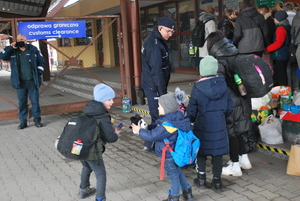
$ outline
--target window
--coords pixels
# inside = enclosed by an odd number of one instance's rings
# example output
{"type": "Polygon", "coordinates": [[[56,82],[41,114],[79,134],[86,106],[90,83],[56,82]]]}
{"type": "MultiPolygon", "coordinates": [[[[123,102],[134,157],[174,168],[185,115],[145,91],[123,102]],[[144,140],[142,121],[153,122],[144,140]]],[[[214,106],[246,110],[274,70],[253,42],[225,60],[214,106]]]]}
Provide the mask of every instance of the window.
{"type": "Polygon", "coordinates": [[[146,17],[147,31],[148,35],[152,32],[154,27],[157,25],[158,17],[158,9],[156,6],[155,8],[151,8],[146,11],[146,17]]]}
{"type": "Polygon", "coordinates": [[[180,28],[180,32],[190,31],[193,29],[194,25],[194,2],[192,1],[186,1],[188,2],[183,2],[179,3],[179,12],[180,28]]]}
{"type": "Polygon", "coordinates": [[[89,19],[87,22],[86,20],[86,37],[76,38],[75,39],[75,45],[79,46],[80,45],[85,45],[89,44],[92,40],[92,23],[89,19]]]}
{"type": "Polygon", "coordinates": [[[57,46],[62,47],[70,47],[71,45],[71,39],[69,38],[64,38],[62,39],[58,39],[59,45],[57,46]]]}

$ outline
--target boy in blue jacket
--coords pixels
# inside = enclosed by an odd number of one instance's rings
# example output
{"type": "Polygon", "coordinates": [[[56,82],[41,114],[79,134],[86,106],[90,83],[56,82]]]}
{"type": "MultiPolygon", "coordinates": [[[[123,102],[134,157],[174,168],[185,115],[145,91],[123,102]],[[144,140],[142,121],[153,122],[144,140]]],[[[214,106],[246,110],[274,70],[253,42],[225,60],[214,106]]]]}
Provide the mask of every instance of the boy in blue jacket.
{"type": "MultiPolygon", "coordinates": [[[[175,94],[167,94],[160,96],[159,101],[159,105],[158,110],[160,118],[156,120],[157,127],[151,130],[141,129],[140,123],[137,125],[131,124],[133,131],[139,134],[142,139],[149,141],[155,141],[155,151],[158,156],[162,158],[162,151],[165,146],[164,139],[167,138],[172,149],[174,149],[177,138],[178,133],[176,128],[182,129],[181,130],[185,132],[190,131],[190,120],[184,116],[183,111],[178,111],[180,103],[184,102],[185,97],[185,93],[176,87],[175,94]],[[163,125],[161,125],[165,122],[169,122],[176,127],[175,128],[163,125]]],[[[165,201],[179,201],[180,193],[180,189],[182,189],[183,195],[184,200],[193,201],[192,188],[189,184],[185,176],[180,167],[176,165],[168,149],[166,153],[166,158],[164,167],[166,171],[170,181],[170,189],[168,192],[168,197],[165,201]]]]}
{"type": "Polygon", "coordinates": [[[187,110],[187,115],[194,124],[194,135],[199,138],[201,142],[201,146],[197,156],[196,162],[197,178],[194,182],[201,188],[206,188],[206,171],[205,173],[207,156],[211,156],[212,158],[213,172],[212,187],[216,192],[222,192],[221,174],[222,172],[222,163],[223,155],[229,154],[229,143],[228,134],[226,126],[226,117],[231,114],[233,107],[232,101],[224,76],[216,76],[218,68],[218,62],[213,56],[205,56],[200,63],[200,71],[201,79],[194,84],[191,94],[191,96],[187,110]]]}

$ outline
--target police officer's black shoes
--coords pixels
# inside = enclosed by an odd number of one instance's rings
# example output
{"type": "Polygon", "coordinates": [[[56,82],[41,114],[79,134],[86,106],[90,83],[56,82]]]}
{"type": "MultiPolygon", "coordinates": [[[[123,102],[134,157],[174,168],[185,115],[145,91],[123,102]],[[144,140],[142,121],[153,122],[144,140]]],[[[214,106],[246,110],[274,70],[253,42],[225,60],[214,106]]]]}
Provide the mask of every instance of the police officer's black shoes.
{"type": "Polygon", "coordinates": [[[19,131],[21,129],[23,129],[27,127],[27,123],[20,123],[20,125],[18,127],[19,131]]]}
{"type": "Polygon", "coordinates": [[[43,126],[43,125],[40,120],[36,120],[35,122],[35,126],[38,127],[38,128],[43,126]]]}

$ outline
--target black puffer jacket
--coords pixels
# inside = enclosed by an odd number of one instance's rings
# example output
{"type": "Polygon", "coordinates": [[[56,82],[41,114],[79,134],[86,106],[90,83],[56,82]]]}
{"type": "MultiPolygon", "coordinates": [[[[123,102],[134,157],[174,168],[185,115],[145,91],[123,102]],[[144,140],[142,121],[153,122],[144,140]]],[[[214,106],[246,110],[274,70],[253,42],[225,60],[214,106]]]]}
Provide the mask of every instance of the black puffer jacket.
{"type": "MultiPolygon", "coordinates": [[[[98,151],[100,159],[101,157],[102,159],[102,153],[104,152],[106,143],[112,143],[117,141],[118,139],[118,135],[114,132],[114,128],[111,122],[111,116],[109,115],[107,110],[103,104],[103,103],[95,101],[96,100],[92,100],[87,103],[83,109],[83,113],[88,116],[92,116],[98,120],[96,121],[100,123],[98,125],[96,128],[96,133],[100,133],[101,135],[102,143],[100,140],[97,144],[98,151]]],[[[88,158],[87,160],[96,160],[98,159],[97,154],[95,147],[92,147],[88,158]]],[[[94,140],[98,137],[95,135],[94,140]]]]}
{"type": "Polygon", "coordinates": [[[218,74],[225,76],[225,79],[230,92],[233,103],[233,110],[231,114],[226,118],[227,126],[229,137],[233,137],[244,134],[248,134],[251,129],[252,124],[251,119],[251,99],[243,97],[239,94],[238,88],[234,81],[232,70],[232,66],[228,66],[227,58],[238,54],[238,50],[224,38],[213,45],[212,49],[210,51],[210,55],[214,56],[218,60],[219,64],[218,74]]]}
{"type": "Polygon", "coordinates": [[[233,40],[234,32],[234,27],[233,25],[227,17],[223,17],[225,18],[222,18],[220,22],[218,24],[218,30],[222,31],[227,39],[233,40]]]}
{"type": "Polygon", "coordinates": [[[252,7],[248,7],[248,8],[243,9],[236,19],[236,26],[234,32],[233,44],[237,47],[240,53],[250,53],[262,51],[264,50],[264,47],[266,47],[269,40],[268,37],[268,28],[263,15],[259,13],[258,12],[256,8],[252,7]],[[265,42],[266,44],[264,44],[264,40],[265,42]]]}

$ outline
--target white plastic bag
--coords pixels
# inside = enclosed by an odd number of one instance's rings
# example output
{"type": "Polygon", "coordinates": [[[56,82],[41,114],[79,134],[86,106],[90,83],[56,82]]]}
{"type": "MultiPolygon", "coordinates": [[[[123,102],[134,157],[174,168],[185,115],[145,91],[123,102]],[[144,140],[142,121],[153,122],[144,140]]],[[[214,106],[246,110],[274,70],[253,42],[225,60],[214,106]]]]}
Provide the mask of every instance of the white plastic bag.
{"type": "Polygon", "coordinates": [[[300,92],[298,91],[294,91],[293,99],[293,103],[296,105],[300,105],[300,92]]]}
{"type": "Polygon", "coordinates": [[[258,126],[259,128],[260,133],[261,137],[261,141],[266,143],[269,144],[281,144],[285,142],[283,142],[282,133],[282,125],[281,120],[275,117],[271,113],[264,122],[258,126]]]}
{"type": "Polygon", "coordinates": [[[265,106],[270,102],[272,98],[272,94],[270,92],[268,93],[264,96],[260,98],[251,98],[252,110],[260,110],[261,106],[265,106]]]}

